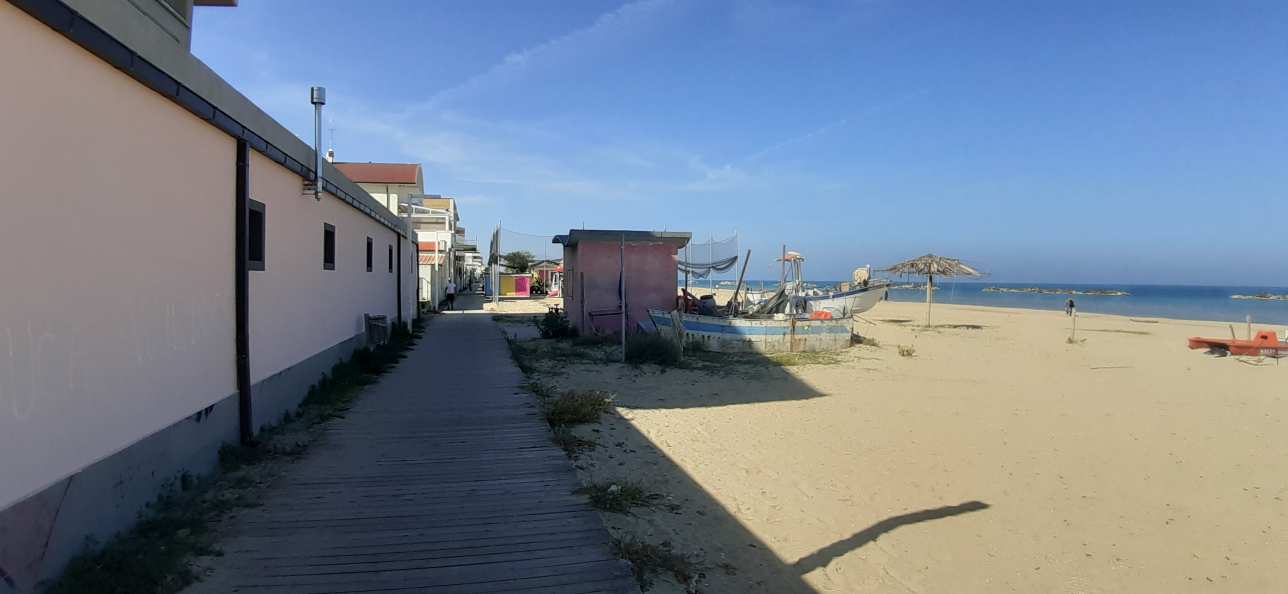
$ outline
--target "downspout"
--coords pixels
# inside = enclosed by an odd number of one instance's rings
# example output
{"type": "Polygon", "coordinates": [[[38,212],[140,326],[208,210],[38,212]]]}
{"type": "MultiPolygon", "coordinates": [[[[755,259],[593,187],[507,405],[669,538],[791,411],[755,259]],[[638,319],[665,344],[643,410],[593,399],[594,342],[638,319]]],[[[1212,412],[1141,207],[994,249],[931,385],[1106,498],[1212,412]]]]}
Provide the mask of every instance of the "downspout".
{"type": "Polygon", "coordinates": [[[402,282],[402,238],[395,232],[397,268],[396,266],[397,316],[397,322],[399,326],[403,326],[402,282]]]}
{"type": "Polygon", "coordinates": [[[240,442],[244,445],[251,445],[254,436],[252,408],[252,396],[249,365],[249,272],[248,268],[249,148],[247,141],[239,139],[236,146],[235,193],[235,318],[236,381],[238,398],[240,442]]]}

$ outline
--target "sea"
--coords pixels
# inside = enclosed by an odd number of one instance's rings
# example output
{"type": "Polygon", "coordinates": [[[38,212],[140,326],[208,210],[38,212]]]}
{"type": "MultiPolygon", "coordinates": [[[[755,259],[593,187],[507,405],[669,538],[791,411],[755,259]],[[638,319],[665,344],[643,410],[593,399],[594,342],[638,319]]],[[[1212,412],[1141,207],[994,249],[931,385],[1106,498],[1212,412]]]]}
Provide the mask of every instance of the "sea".
{"type": "MultiPolygon", "coordinates": [[[[1025,283],[1002,283],[941,281],[937,279],[934,300],[939,303],[1052,310],[1063,310],[1067,299],[1073,298],[1079,312],[1107,314],[1134,317],[1149,317],[1243,323],[1249,315],[1254,323],[1288,325],[1288,301],[1232,300],[1231,295],[1288,294],[1287,287],[1156,285],[1025,283]],[[985,287],[1123,291],[1129,294],[1124,296],[1071,295],[1024,293],[984,292],[985,287]]],[[[918,279],[916,288],[892,289],[888,295],[891,301],[925,302],[924,280],[918,279]]],[[[840,281],[821,281],[808,283],[823,290],[838,286],[840,281]]],[[[761,286],[774,287],[775,281],[751,281],[747,284],[754,289],[761,286]]],[[[896,280],[895,285],[904,283],[896,280]]]]}

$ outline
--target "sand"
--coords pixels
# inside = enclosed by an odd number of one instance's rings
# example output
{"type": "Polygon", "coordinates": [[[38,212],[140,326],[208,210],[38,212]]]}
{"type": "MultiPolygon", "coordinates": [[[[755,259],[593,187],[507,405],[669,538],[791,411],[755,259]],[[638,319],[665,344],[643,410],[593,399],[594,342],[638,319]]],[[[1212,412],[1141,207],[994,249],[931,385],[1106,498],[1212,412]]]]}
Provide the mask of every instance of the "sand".
{"type": "MultiPolygon", "coordinates": [[[[576,431],[601,443],[576,461],[585,482],[637,480],[666,501],[632,516],[604,514],[615,535],[669,545],[707,568],[697,585],[706,592],[1280,592],[1288,588],[1288,363],[1218,358],[1185,348],[1189,335],[1229,336],[1225,324],[1089,315],[1079,316],[1079,343],[1068,344],[1069,319],[1061,312],[936,305],[935,322],[957,326],[920,331],[924,304],[882,302],[854,327],[881,344],[849,348],[836,363],[782,367],[767,362],[676,370],[563,360],[552,363],[540,377],[561,388],[598,388],[617,393],[615,416],[576,431]],[[910,358],[897,353],[899,344],[916,349],[910,358]]],[[[664,579],[654,591],[684,591],[664,579]]]]}

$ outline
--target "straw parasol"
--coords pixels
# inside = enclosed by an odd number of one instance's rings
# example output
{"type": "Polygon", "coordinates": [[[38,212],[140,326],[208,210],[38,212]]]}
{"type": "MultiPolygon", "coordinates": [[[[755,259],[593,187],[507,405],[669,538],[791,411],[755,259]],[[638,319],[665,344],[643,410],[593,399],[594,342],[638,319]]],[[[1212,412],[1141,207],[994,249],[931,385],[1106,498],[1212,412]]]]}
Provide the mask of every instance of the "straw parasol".
{"type": "Polygon", "coordinates": [[[929,254],[902,262],[884,269],[885,272],[903,275],[927,276],[926,292],[927,308],[927,327],[931,326],[930,312],[933,301],[932,293],[933,289],[933,281],[935,276],[982,276],[981,272],[961,262],[960,260],[929,254]]]}

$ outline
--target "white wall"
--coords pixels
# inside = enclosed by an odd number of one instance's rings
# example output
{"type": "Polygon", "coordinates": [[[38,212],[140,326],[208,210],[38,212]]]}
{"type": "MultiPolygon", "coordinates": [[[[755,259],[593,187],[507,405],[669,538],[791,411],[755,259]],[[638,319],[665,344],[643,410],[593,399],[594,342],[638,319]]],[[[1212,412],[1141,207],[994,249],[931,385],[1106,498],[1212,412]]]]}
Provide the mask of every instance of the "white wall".
{"type": "Polygon", "coordinates": [[[7,4],[0,2],[0,70],[5,77],[0,123],[0,165],[4,172],[3,214],[0,218],[0,468],[0,509],[235,392],[233,324],[233,214],[235,141],[7,4]]]}
{"type": "MultiPolygon", "coordinates": [[[[235,140],[5,2],[0,2],[0,70],[6,77],[0,103],[0,179],[4,185],[0,229],[0,511],[235,393],[234,244],[235,140]]],[[[267,205],[266,271],[251,271],[251,373],[255,383],[363,331],[362,313],[396,314],[396,276],[387,271],[386,248],[397,234],[329,194],[319,202],[301,195],[301,178],[252,151],[250,187],[253,198],[267,205]],[[337,227],[337,269],[322,270],[322,221],[337,227]],[[365,237],[373,237],[373,272],[365,271],[365,237]]],[[[413,243],[404,242],[404,315],[409,321],[415,312],[416,263],[413,243]]]]}
{"type": "Polygon", "coordinates": [[[363,313],[387,315],[392,323],[397,311],[396,278],[387,268],[387,246],[396,246],[396,234],[328,193],[319,201],[301,194],[301,178],[260,154],[251,153],[250,197],[266,205],[266,270],[250,272],[250,351],[252,383],[259,381],[364,331],[363,313]],[[336,233],[336,269],[323,270],[323,223],[334,225],[336,233]],[[366,271],[365,253],[367,236],[373,239],[373,271],[366,271]]]}

